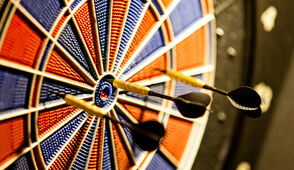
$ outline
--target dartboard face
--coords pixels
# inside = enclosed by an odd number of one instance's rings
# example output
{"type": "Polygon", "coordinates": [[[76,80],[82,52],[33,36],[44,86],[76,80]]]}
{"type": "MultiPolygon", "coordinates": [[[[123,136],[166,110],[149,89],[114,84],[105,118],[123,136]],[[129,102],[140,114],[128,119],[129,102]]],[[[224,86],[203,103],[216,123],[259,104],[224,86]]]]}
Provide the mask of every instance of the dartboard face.
{"type": "Polygon", "coordinates": [[[1,168],[58,169],[66,169],[70,168],[81,169],[190,169],[195,158],[204,132],[208,116],[207,114],[197,119],[188,119],[183,117],[172,102],[159,98],[143,96],[123,91],[112,86],[106,79],[114,78],[136,83],[147,86],[155,91],[169,95],[175,96],[199,90],[170,79],[155,69],[173,69],[201,79],[212,85],[214,80],[215,62],[215,28],[212,1],[206,0],[69,0],[1,0],[0,5],[1,18],[0,23],[0,162],[1,168]],[[150,152],[144,151],[133,141],[132,132],[127,128],[105,119],[101,119],[87,114],[83,110],[67,105],[57,94],[71,94],[79,98],[95,104],[110,116],[122,122],[130,124],[144,122],[150,120],[156,120],[164,125],[166,132],[158,149],[150,152]]]}

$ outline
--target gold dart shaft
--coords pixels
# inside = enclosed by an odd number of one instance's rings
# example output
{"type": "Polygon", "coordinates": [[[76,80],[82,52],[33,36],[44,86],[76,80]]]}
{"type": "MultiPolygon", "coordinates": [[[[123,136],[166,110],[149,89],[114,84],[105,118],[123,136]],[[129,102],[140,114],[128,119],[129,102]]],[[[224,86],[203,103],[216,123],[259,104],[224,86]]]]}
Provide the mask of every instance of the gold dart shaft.
{"type": "Polygon", "coordinates": [[[164,131],[162,135],[159,135],[153,132],[148,131],[148,130],[141,127],[137,127],[132,125],[126,124],[119,121],[108,116],[98,107],[94,105],[92,105],[85,101],[77,98],[74,96],[70,94],[65,94],[67,95],[59,95],[64,99],[67,104],[78,107],[78,108],[82,109],[89,114],[102,118],[106,118],[111,120],[123,126],[128,127],[131,131],[136,132],[142,135],[146,136],[151,139],[155,141],[159,141],[162,137],[164,135],[164,131]]]}
{"type": "Polygon", "coordinates": [[[90,104],[87,102],[83,100],[79,99],[74,96],[70,94],[66,94],[64,98],[64,99],[67,104],[72,105],[84,110],[84,111],[88,113],[96,116],[102,118],[105,116],[106,116],[106,112],[105,114],[100,108],[95,105],[90,104]]]}
{"type": "Polygon", "coordinates": [[[179,72],[172,70],[159,70],[161,71],[170,77],[170,78],[178,81],[191,86],[194,87],[198,88],[202,88],[214,91],[215,92],[225,95],[229,95],[228,94],[226,91],[219,89],[216,88],[208,85],[206,83],[199,79],[189,76],[187,76],[179,72]]]}
{"type": "Polygon", "coordinates": [[[187,76],[179,72],[172,70],[166,70],[165,72],[170,78],[186,84],[191,86],[199,88],[203,88],[203,87],[206,83],[199,79],[189,76],[187,76]]]}
{"type": "Polygon", "coordinates": [[[124,90],[127,91],[139,94],[146,96],[148,96],[151,89],[147,87],[134,83],[132,83],[125,81],[117,79],[116,79],[112,81],[113,85],[114,86],[116,87],[124,90]]]}
{"type": "Polygon", "coordinates": [[[116,87],[124,90],[127,91],[146,96],[154,96],[167,99],[170,100],[174,100],[174,97],[169,96],[156,92],[152,90],[148,87],[144,86],[138,84],[125,81],[117,79],[113,79],[111,80],[107,80],[110,82],[116,87]]]}

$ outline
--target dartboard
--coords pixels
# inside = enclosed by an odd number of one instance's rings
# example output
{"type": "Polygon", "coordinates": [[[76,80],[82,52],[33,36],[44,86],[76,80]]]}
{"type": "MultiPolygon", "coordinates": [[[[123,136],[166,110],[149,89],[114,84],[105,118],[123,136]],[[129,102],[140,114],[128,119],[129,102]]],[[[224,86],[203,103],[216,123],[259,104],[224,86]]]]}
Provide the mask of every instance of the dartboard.
{"type": "Polygon", "coordinates": [[[173,103],[164,99],[142,96],[115,88],[106,79],[113,78],[134,82],[148,87],[155,91],[168,95],[175,96],[199,90],[170,79],[158,70],[173,69],[183,73],[203,80],[213,86],[215,67],[215,27],[212,1],[208,0],[4,0],[0,0],[0,7],[0,88],[0,168],[53,169],[130,169],[190,169],[197,154],[209,114],[197,119],[190,119],[182,117],[173,103]],[[71,94],[96,105],[113,118],[124,123],[138,123],[150,120],[156,120],[164,125],[166,132],[158,149],[149,152],[143,150],[133,141],[132,133],[129,129],[107,119],[95,117],[73,106],[67,105],[57,94],[71,94]]]}

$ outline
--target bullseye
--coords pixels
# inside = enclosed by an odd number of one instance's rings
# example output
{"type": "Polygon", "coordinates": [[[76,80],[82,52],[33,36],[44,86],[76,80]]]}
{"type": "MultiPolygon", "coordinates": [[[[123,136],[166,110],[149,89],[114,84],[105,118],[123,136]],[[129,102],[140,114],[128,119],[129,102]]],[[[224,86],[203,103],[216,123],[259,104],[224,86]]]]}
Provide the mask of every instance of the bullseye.
{"type": "Polygon", "coordinates": [[[118,91],[116,87],[113,87],[111,83],[107,82],[106,79],[113,78],[113,76],[109,74],[105,75],[98,81],[98,82],[96,86],[95,95],[95,103],[98,107],[102,108],[102,110],[106,112],[112,109],[115,103],[118,91]]]}
{"type": "Polygon", "coordinates": [[[109,96],[110,92],[110,89],[106,87],[101,91],[101,93],[100,98],[105,101],[106,101],[109,96]]]}

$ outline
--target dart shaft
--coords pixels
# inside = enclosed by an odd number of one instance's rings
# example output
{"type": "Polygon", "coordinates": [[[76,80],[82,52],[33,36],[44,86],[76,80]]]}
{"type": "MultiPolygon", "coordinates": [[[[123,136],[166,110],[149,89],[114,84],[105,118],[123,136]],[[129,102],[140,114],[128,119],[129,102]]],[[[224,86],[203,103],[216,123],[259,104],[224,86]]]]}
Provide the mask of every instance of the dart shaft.
{"type": "Polygon", "coordinates": [[[197,88],[202,88],[214,91],[215,92],[225,95],[229,94],[226,91],[212,87],[206,84],[206,83],[199,79],[189,76],[187,76],[179,72],[172,70],[168,70],[164,71],[170,78],[186,84],[197,88]]]}
{"type": "Polygon", "coordinates": [[[173,100],[175,98],[170,96],[169,96],[153,91],[149,88],[145,86],[140,85],[138,84],[125,81],[116,79],[114,80],[107,80],[111,82],[112,82],[113,86],[114,86],[121,89],[138,94],[140,94],[146,96],[154,96],[167,99],[169,100],[173,100]]]}
{"type": "Polygon", "coordinates": [[[195,87],[199,88],[203,88],[203,87],[205,84],[206,83],[201,80],[190,76],[187,76],[179,72],[172,70],[166,70],[165,72],[170,78],[178,81],[189,85],[195,87]]]}
{"type": "Polygon", "coordinates": [[[150,88],[138,84],[125,81],[117,79],[113,80],[111,80],[113,85],[114,86],[121,89],[131,92],[139,94],[146,96],[148,96],[148,94],[150,90],[150,88]]]}
{"type": "Polygon", "coordinates": [[[203,88],[216,92],[220,94],[227,95],[228,95],[228,92],[224,91],[225,90],[218,89],[214,87],[206,85],[204,85],[203,88]]]}
{"type": "Polygon", "coordinates": [[[90,104],[87,102],[83,100],[81,100],[70,94],[68,94],[64,96],[64,100],[65,100],[67,104],[72,105],[84,110],[84,111],[88,113],[96,116],[102,118],[107,115],[105,114],[107,113],[105,113],[98,107],[94,105],[90,104]]]}
{"type": "Polygon", "coordinates": [[[64,100],[65,100],[67,104],[78,107],[78,108],[82,109],[86,112],[95,116],[102,118],[106,118],[123,126],[127,127],[131,130],[142,134],[154,140],[158,140],[162,137],[157,135],[143,129],[140,129],[128,124],[123,123],[106,115],[101,109],[94,105],[92,105],[85,101],[77,98],[74,96],[70,94],[68,94],[64,96],[64,100]]]}
{"type": "MultiPolygon", "coordinates": [[[[176,98],[174,97],[159,93],[150,89],[150,88],[134,83],[129,82],[121,80],[116,79],[114,80],[107,80],[111,82],[112,82],[113,86],[120,88],[127,91],[139,94],[146,96],[153,96],[170,100],[174,101],[176,98]]],[[[187,102],[188,101],[180,98],[177,99],[180,100],[187,102]]],[[[191,101],[188,102],[191,103],[191,101]]],[[[197,104],[198,106],[198,103],[197,104]]]]}
{"type": "Polygon", "coordinates": [[[154,96],[162,98],[169,100],[174,100],[174,97],[162,94],[154,91],[150,90],[148,94],[150,96],[154,96]]]}

